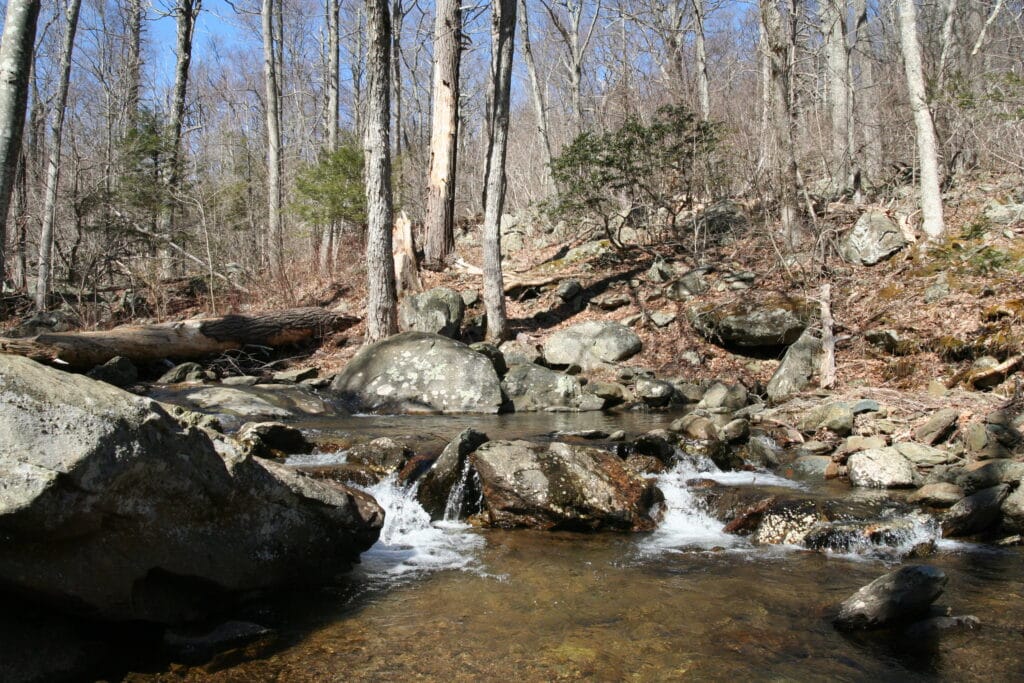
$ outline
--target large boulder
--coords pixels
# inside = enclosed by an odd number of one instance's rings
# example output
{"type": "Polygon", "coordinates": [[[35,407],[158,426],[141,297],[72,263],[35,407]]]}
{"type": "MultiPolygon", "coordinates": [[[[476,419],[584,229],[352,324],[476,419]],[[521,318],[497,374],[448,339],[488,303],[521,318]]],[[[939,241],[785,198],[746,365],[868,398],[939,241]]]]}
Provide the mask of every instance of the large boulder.
{"type": "Polygon", "coordinates": [[[909,620],[925,616],[933,603],[942,593],[948,579],[942,571],[934,567],[909,565],[902,567],[876,579],[856,592],[841,604],[839,613],[834,623],[839,628],[847,630],[875,628],[895,622],[909,620]]]}
{"type": "Polygon", "coordinates": [[[158,389],[151,395],[160,401],[207,413],[227,416],[247,421],[258,420],[278,420],[304,416],[322,416],[334,414],[335,410],[311,390],[301,386],[277,384],[261,384],[247,387],[221,385],[177,388],[171,387],[158,389]]]}
{"type": "Polygon", "coordinates": [[[629,470],[615,454],[602,450],[563,443],[539,444],[523,441],[493,441],[482,445],[469,457],[479,476],[483,492],[483,509],[480,516],[483,523],[500,528],[527,527],[545,529],[594,530],[600,529],[649,530],[655,526],[649,513],[657,494],[652,482],[644,479],[629,470]]]}
{"type": "Polygon", "coordinates": [[[578,377],[564,374],[533,364],[512,365],[502,381],[502,387],[517,412],[548,411],[554,412],[569,411],[588,411],[601,410],[605,404],[605,400],[590,392],[586,392],[578,377]]]}
{"type": "Polygon", "coordinates": [[[472,428],[466,428],[449,443],[420,480],[417,490],[417,497],[423,507],[434,518],[443,518],[450,515],[457,518],[462,516],[464,503],[468,493],[465,486],[469,483],[468,456],[489,439],[486,435],[472,428]],[[461,481],[464,489],[453,494],[453,489],[458,487],[461,481]],[[449,503],[452,509],[448,511],[449,503]]]}
{"type": "Polygon", "coordinates": [[[591,321],[578,324],[556,332],[549,337],[543,347],[543,356],[549,364],[557,366],[577,365],[585,370],[593,369],[607,363],[614,363],[628,359],[640,351],[642,347],[641,339],[626,326],[613,322],[591,321]]]}
{"type": "Polygon", "coordinates": [[[82,376],[66,374],[18,357],[0,355],[0,576],[1,583],[20,592],[98,617],[168,622],[202,617],[227,593],[293,583],[323,581],[348,568],[377,539],[383,520],[383,511],[372,498],[355,490],[316,482],[272,462],[246,456],[227,439],[214,440],[205,431],[183,427],[158,404],[82,376]]]}
{"type": "Polygon", "coordinates": [[[502,404],[501,389],[497,374],[490,360],[461,343],[439,335],[416,332],[406,332],[363,347],[331,383],[331,391],[341,400],[355,410],[397,413],[437,412],[446,413],[497,413],[502,404]]]}
{"type": "Polygon", "coordinates": [[[809,322],[811,309],[807,302],[800,298],[774,294],[764,297],[745,297],[730,304],[701,306],[690,310],[689,317],[694,329],[708,340],[725,346],[746,349],[772,349],[792,344],[800,337],[809,322]]]}
{"type": "Polygon", "coordinates": [[[950,508],[942,523],[943,535],[948,537],[963,536],[984,532],[997,523],[1001,516],[1001,506],[1010,494],[1010,488],[1006,483],[984,489],[962,499],[950,508]]]}
{"type": "Polygon", "coordinates": [[[874,265],[891,256],[906,246],[907,242],[899,226],[882,211],[868,211],[861,216],[840,246],[841,255],[848,262],[864,265],[874,265]]]}
{"type": "Polygon", "coordinates": [[[399,327],[403,331],[415,331],[442,335],[448,337],[458,337],[466,306],[460,293],[448,288],[438,287],[419,294],[409,295],[403,298],[399,307],[398,316],[399,327]]]}
{"type": "Polygon", "coordinates": [[[916,470],[914,464],[893,447],[886,447],[861,451],[850,456],[847,463],[849,480],[856,486],[871,488],[902,488],[914,486],[916,470]]]}

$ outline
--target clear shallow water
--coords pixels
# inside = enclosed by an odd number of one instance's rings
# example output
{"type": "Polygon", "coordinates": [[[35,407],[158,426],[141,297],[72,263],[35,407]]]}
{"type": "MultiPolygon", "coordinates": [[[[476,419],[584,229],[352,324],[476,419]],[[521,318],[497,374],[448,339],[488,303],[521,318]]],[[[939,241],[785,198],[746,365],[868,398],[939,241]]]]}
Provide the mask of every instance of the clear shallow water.
{"type": "MultiPolygon", "coordinates": [[[[247,661],[222,662],[205,668],[176,668],[154,675],[129,675],[136,680],[291,681],[435,680],[440,681],[665,680],[1021,680],[1024,676],[1024,552],[942,541],[936,554],[920,561],[946,570],[950,583],[937,604],[981,619],[980,629],[944,633],[931,639],[884,636],[845,636],[830,626],[837,605],[855,590],[895,566],[892,560],[937,532],[926,519],[914,524],[899,548],[880,556],[870,547],[845,555],[811,552],[789,547],[753,547],[747,540],[725,534],[685,485],[697,477],[737,486],[800,487],[809,495],[835,496],[837,489],[796,484],[767,473],[720,473],[709,463],[695,462],[662,475],[660,485],[666,497],[663,523],[651,534],[594,534],[477,530],[456,522],[432,523],[411,494],[387,480],[369,489],[389,511],[380,541],[343,586],[287,597],[239,616],[279,629],[278,643],[247,661]]],[[[527,421],[530,431],[505,426],[496,418],[485,425],[444,422],[447,439],[468,425],[498,438],[544,435],[558,428],[543,420],[527,421]]],[[[404,428],[425,422],[423,417],[395,420],[404,428]]],[[[638,421],[636,432],[661,426],[638,421]]],[[[581,425],[575,415],[571,429],[608,428],[581,425]]]]}

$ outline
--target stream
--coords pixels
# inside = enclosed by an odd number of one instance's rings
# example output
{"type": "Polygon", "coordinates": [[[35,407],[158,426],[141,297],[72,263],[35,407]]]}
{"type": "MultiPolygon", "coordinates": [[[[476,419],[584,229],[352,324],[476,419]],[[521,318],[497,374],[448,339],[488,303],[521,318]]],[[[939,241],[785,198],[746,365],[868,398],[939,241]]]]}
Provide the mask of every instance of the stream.
{"type": "MultiPolygon", "coordinates": [[[[712,463],[690,462],[658,477],[665,505],[663,521],[654,532],[639,534],[480,530],[454,519],[432,522],[410,491],[387,479],[367,489],[388,512],[381,538],[343,585],[288,594],[244,607],[238,616],[277,629],[273,645],[192,668],[180,666],[127,676],[129,680],[299,681],[480,680],[720,680],[735,676],[747,680],[1020,680],[1024,675],[1024,568],[1021,550],[941,540],[929,519],[910,525],[906,537],[884,552],[856,547],[845,553],[814,552],[790,546],[755,546],[743,537],[726,534],[686,484],[697,476],[730,486],[801,489],[810,495],[857,497],[844,485],[796,482],[765,472],[722,473],[712,463]],[[938,541],[933,555],[912,561],[941,567],[950,580],[937,604],[957,615],[976,615],[980,627],[923,635],[842,634],[830,624],[839,601],[895,566],[921,541],[938,541]]],[[[299,423],[319,440],[345,444],[375,436],[411,437],[427,451],[436,450],[465,427],[472,426],[493,438],[547,440],[558,430],[623,429],[632,436],[668,424],[673,415],[642,413],[612,415],[595,413],[454,417],[449,416],[355,417],[299,423]]],[[[296,465],[343,462],[344,451],[293,458],[296,465]]]]}

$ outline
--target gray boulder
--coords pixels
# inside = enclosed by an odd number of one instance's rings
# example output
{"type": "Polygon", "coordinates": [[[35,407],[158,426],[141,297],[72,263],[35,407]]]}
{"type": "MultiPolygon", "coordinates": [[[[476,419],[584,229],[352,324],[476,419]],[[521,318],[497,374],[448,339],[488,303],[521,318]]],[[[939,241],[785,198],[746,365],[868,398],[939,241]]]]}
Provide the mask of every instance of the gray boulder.
{"type": "Polygon", "coordinates": [[[504,528],[525,527],[545,529],[592,530],[604,529],[649,530],[655,526],[649,513],[658,493],[653,484],[630,471],[617,455],[602,450],[563,443],[539,444],[523,441],[492,441],[481,446],[469,457],[480,478],[483,494],[482,522],[489,526],[504,528]]]}
{"type": "Polygon", "coordinates": [[[243,444],[246,450],[253,455],[260,457],[277,457],[289,454],[312,452],[313,446],[305,437],[299,429],[277,422],[262,422],[254,423],[250,422],[243,425],[236,436],[236,440],[243,444]]]}
{"type": "Polygon", "coordinates": [[[204,368],[196,362],[187,362],[175,366],[163,374],[156,382],[158,384],[174,384],[189,381],[202,381],[207,378],[207,374],[204,368]]]}
{"type": "Polygon", "coordinates": [[[863,450],[850,456],[847,463],[849,480],[856,486],[872,488],[900,488],[913,486],[916,472],[913,464],[893,447],[863,450]]]}
{"type": "Polygon", "coordinates": [[[122,388],[129,387],[138,380],[138,371],[134,364],[126,358],[117,356],[104,363],[91,369],[86,376],[122,388]]]}
{"type": "Polygon", "coordinates": [[[964,498],[955,504],[948,512],[942,523],[943,535],[948,537],[963,536],[979,533],[987,530],[999,521],[1001,512],[1001,506],[1010,493],[1010,487],[1004,483],[980,491],[964,498]]]}
{"type": "Polygon", "coordinates": [[[918,467],[931,467],[953,462],[957,459],[955,455],[945,450],[922,444],[913,442],[900,442],[893,445],[896,450],[918,467]]]}
{"type": "Polygon", "coordinates": [[[605,404],[605,400],[590,392],[586,392],[578,377],[568,375],[533,364],[512,365],[501,382],[502,388],[517,412],[554,411],[586,411],[601,410],[605,404]]]}
{"type": "Polygon", "coordinates": [[[729,347],[752,349],[767,349],[790,345],[798,339],[808,324],[811,309],[806,301],[797,297],[771,295],[763,297],[748,296],[731,304],[702,306],[690,310],[689,318],[695,330],[710,341],[729,347]]]}
{"type": "Polygon", "coordinates": [[[769,399],[776,402],[781,401],[805,389],[818,371],[822,350],[821,341],[807,329],[800,336],[787,350],[779,366],[767,384],[766,392],[769,399]]]}
{"type": "Polygon", "coordinates": [[[495,370],[488,358],[461,343],[438,335],[416,332],[406,332],[363,347],[333,381],[330,388],[336,397],[357,410],[399,413],[430,412],[453,413],[497,413],[502,403],[501,387],[495,370]]]}
{"type": "Polygon", "coordinates": [[[959,411],[953,408],[946,408],[935,412],[926,422],[914,430],[914,439],[928,446],[932,446],[945,440],[956,428],[959,417],[959,411]]]}
{"type": "Polygon", "coordinates": [[[653,407],[662,407],[667,405],[672,399],[674,395],[674,387],[671,383],[651,378],[641,377],[636,380],[635,387],[635,395],[647,405],[653,407]]]}
{"type": "MultiPolygon", "coordinates": [[[[417,497],[423,507],[434,518],[444,518],[447,512],[446,507],[452,492],[464,474],[468,475],[467,462],[469,454],[488,441],[488,436],[471,428],[466,428],[449,443],[420,480],[417,490],[417,497]]],[[[451,513],[456,517],[463,517],[464,505],[469,492],[464,489],[462,500],[453,500],[451,513]]]]}
{"type": "Polygon", "coordinates": [[[865,265],[874,265],[891,256],[906,246],[907,242],[899,226],[882,211],[868,211],[861,216],[841,244],[840,253],[847,262],[865,265]]]}
{"type": "Polygon", "coordinates": [[[722,382],[715,382],[705,390],[702,397],[698,403],[698,408],[711,410],[723,408],[733,412],[746,406],[749,396],[745,386],[739,383],[728,385],[722,382]]]}
{"type": "Polygon", "coordinates": [[[275,463],[242,455],[229,439],[214,440],[204,431],[182,427],[159,404],[85,377],[59,372],[18,357],[0,356],[0,534],[0,584],[96,617],[167,622],[200,618],[216,605],[221,594],[293,583],[329,580],[346,569],[378,538],[384,513],[370,496],[347,488],[317,483],[275,463]]]}
{"type": "Polygon", "coordinates": [[[249,387],[220,385],[191,388],[162,390],[154,394],[154,398],[193,410],[239,418],[243,420],[277,420],[303,416],[321,416],[334,414],[335,410],[314,392],[300,385],[262,384],[249,387]]]}
{"type": "Polygon", "coordinates": [[[607,363],[616,363],[630,358],[641,350],[642,343],[639,337],[626,326],[612,322],[589,321],[553,333],[543,345],[543,356],[549,364],[557,366],[577,365],[585,370],[593,369],[607,363]]]}
{"type": "Polygon", "coordinates": [[[465,304],[460,293],[448,288],[438,287],[419,294],[405,296],[399,305],[398,320],[400,329],[404,332],[411,331],[438,334],[448,337],[458,337],[464,316],[465,304]]]}
{"type": "Polygon", "coordinates": [[[947,482],[935,482],[923,486],[908,497],[907,502],[935,507],[947,508],[955,504],[964,497],[962,489],[957,485],[947,482]]]}
{"type": "Polygon", "coordinates": [[[839,613],[834,623],[839,628],[846,630],[877,628],[895,622],[909,620],[923,616],[929,611],[931,605],[942,593],[948,579],[941,570],[927,566],[905,566],[880,577],[860,589],[841,604],[839,613]]]}
{"type": "Polygon", "coordinates": [[[994,199],[989,202],[984,211],[984,216],[992,223],[998,225],[1010,225],[1024,220],[1024,204],[1011,202],[1004,204],[994,199]]]}

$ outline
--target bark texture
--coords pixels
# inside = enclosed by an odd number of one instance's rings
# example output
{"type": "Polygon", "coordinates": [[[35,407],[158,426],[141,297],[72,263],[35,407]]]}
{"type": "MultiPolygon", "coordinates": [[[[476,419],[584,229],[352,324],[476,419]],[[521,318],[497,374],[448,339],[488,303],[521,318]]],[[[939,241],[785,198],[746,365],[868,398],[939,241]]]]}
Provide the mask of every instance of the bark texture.
{"type": "Polygon", "coordinates": [[[280,279],[283,277],[283,228],[281,206],[282,200],[281,177],[281,144],[277,58],[275,53],[274,26],[274,0],[263,0],[261,14],[262,26],[265,97],[265,112],[267,135],[267,194],[269,253],[271,268],[275,276],[280,279]]]}
{"type": "Polygon", "coordinates": [[[377,341],[397,332],[396,289],[392,247],[393,202],[391,186],[390,133],[390,16],[387,0],[366,0],[369,43],[367,65],[369,81],[364,140],[366,198],[367,202],[367,239],[366,254],[368,283],[366,324],[368,342],[377,341]]]}

